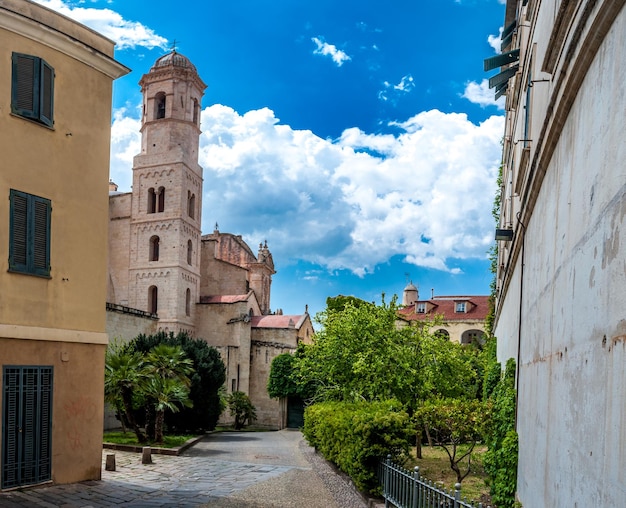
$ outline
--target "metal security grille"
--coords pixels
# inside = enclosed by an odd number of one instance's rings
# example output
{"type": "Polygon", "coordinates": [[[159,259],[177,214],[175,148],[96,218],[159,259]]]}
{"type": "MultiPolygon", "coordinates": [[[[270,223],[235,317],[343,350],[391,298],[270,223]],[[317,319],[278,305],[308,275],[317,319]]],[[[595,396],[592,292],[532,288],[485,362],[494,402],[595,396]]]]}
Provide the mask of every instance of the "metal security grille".
{"type": "Polygon", "coordinates": [[[3,410],[2,433],[2,469],[1,488],[5,489],[40,483],[51,479],[51,449],[53,368],[40,366],[4,366],[3,371],[3,410]]]}

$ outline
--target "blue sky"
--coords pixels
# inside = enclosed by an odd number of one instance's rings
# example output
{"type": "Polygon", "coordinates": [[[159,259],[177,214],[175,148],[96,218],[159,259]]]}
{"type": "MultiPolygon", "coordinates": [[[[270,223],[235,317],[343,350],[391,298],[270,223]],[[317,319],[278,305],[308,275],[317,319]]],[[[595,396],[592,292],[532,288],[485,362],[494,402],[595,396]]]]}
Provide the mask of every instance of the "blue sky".
{"type": "Polygon", "coordinates": [[[208,86],[203,101],[200,162],[204,169],[203,233],[210,233],[218,222],[220,231],[241,234],[255,252],[259,242],[267,240],[277,269],[272,288],[272,308],[291,314],[302,313],[307,303],[312,314],[324,309],[326,297],[344,294],[379,302],[381,294],[400,294],[408,279],[418,285],[422,299],[431,295],[488,294],[491,277],[486,253],[492,244],[495,226],[491,214],[504,122],[503,103],[495,103],[482,66],[483,59],[495,54],[504,15],[504,0],[188,0],[184,2],[125,0],[35,0],[97,30],[117,42],[115,58],[133,71],[115,82],[113,101],[111,176],[123,192],[130,190],[132,157],[140,151],[139,114],[141,98],[138,80],[173,45],[193,62],[208,86]]]}

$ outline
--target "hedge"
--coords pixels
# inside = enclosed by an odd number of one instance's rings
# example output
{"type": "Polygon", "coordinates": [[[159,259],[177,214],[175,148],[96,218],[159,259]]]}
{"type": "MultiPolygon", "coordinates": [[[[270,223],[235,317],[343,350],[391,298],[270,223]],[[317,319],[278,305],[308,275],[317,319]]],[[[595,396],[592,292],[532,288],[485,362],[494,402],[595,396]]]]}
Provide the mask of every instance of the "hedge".
{"type": "Polygon", "coordinates": [[[393,455],[396,460],[401,460],[408,455],[410,440],[414,433],[409,417],[397,401],[384,401],[382,402],[323,402],[307,407],[305,411],[303,433],[308,442],[312,446],[328,460],[332,462],[342,471],[349,475],[358,489],[374,493],[378,491],[377,472],[378,461],[389,454],[393,455]]]}

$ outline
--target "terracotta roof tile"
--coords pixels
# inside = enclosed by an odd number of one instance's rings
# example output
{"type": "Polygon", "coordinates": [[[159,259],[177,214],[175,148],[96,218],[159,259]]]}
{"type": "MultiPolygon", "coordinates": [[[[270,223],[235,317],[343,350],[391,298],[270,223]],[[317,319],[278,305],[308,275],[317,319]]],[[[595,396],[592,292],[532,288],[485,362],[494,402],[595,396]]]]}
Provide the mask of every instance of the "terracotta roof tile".
{"type": "Polygon", "coordinates": [[[305,315],[265,315],[263,316],[253,316],[251,319],[251,324],[252,328],[269,328],[286,329],[292,327],[299,328],[304,320],[305,315]],[[291,322],[293,326],[289,326],[291,322]]]}

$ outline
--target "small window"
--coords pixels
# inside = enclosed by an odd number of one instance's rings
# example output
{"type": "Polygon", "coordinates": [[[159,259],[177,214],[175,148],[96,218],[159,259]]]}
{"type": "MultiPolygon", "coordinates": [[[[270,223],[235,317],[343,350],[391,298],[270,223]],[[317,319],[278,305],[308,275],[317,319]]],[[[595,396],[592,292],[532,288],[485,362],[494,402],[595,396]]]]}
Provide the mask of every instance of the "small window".
{"type": "Polygon", "coordinates": [[[150,238],[150,247],[149,260],[152,261],[158,261],[159,259],[159,255],[160,239],[158,236],[154,236],[150,238]]]}
{"type": "Polygon", "coordinates": [[[165,191],[164,187],[160,187],[158,190],[158,212],[162,212],[164,211],[165,197],[165,191]]]}
{"type": "Polygon", "coordinates": [[[187,287],[186,294],[186,301],[185,308],[186,316],[190,316],[191,298],[191,290],[188,288],[187,287]]]}
{"type": "Polygon", "coordinates": [[[161,119],[165,118],[166,106],[166,97],[165,93],[158,93],[155,98],[155,109],[156,107],[155,116],[156,119],[161,119]]]}
{"type": "Polygon", "coordinates": [[[465,313],[466,311],[466,302],[456,302],[455,308],[455,312],[460,313],[465,313]]]}
{"type": "Polygon", "coordinates": [[[199,124],[199,104],[198,100],[194,98],[193,101],[193,123],[197,125],[199,124]]]}
{"type": "Polygon", "coordinates": [[[193,245],[191,240],[188,240],[187,247],[187,263],[190,265],[192,265],[192,257],[193,245]]]}
{"type": "Polygon", "coordinates": [[[155,286],[150,286],[148,293],[148,312],[153,314],[157,314],[158,306],[158,288],[155,286]]]}
{"type": "Polygon", "coordinates": [[[425,302],[419,302],[417,303],[416,304],[416,313],[425,313],[426,311],[426,307],[425,302]]]}
{"type": "Polygon", "coordinates": [[[13,114],[36,121],[52,128],[53,124],[54,69],[41,58],[24,54],[12,53],[12,85],[11,110],[13,114]]]}
{"type": "Polygon", "coordinates": [[[51,201],[47,199],[11,189],[10,196],[9,271],[49,277],[50,273],[50,238],[51,216],[51,201]]]}
{"type": "Polygon", "coordinates": [[[191,219],[195,217],[195,194],[192,194],[189,190],[188,192],[188,215],[191,219]]]}
{"type": "Polygon", "coordinates": [[[148,203],[147,214],[151,214],[156,212],[157,198],[156,193],[154,188],[150,188],[148,191],[148,203]]]}

